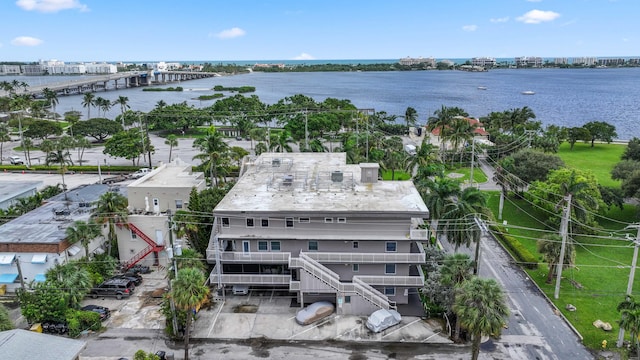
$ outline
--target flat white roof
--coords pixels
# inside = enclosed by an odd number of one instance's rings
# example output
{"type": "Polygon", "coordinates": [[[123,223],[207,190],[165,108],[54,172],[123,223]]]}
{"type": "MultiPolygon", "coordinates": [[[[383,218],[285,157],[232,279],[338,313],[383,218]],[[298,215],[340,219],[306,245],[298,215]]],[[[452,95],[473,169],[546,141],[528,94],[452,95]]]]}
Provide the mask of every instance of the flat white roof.
{"type": "MultiPolygon", "coordinates": [[[[245,165],[245,171],[233,188],[215,208],[216,213],[247,211],[262,212],[271,211],[294,212],[314,211],[329,212],[378,212],[382,213],[399,212],[405,213],[412,212],[421,217],[428,217],[428,210],[412,181],[378,181],[374,183],[362,183],[361,178],[361,166],[357,164],[346,164],[346,153],[264,153],[245,165]]],[[[377,169],[377,164],[367,163],[364,167],[377,169]]]]}
{"type": "Polygon", "coordinates": [[[132,188],[146,188],[151,187],[155,188],[162,187],[197,187],[205,181],[203,173],[199,172],[192,172],[191,169],[192,165],[185,162],[179,159],[176,159],[168,164],[164,164],[155,169],[148,174],[133,182],[128,186],[132,188]]]}

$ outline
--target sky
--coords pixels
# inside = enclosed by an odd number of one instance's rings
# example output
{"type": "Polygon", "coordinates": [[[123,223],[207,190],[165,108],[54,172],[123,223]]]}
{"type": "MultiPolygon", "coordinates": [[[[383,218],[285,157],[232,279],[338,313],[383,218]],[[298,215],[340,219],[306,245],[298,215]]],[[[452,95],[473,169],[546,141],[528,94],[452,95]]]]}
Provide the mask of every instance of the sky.
{"type": "Polygon", "coordinates": [[[0,61],[32,61],[56,59],[64,62],[84,61],[130,62],[141,61],[196,61],[397,59],[404,57],[433,57],[437,59],[460,59],[476,57],[512,58],[517,56],[564,57],[640,57],[640,31],[637,26],[640,4],[637,0],[298,0],[8,0],[0,0],[0,61]]]}

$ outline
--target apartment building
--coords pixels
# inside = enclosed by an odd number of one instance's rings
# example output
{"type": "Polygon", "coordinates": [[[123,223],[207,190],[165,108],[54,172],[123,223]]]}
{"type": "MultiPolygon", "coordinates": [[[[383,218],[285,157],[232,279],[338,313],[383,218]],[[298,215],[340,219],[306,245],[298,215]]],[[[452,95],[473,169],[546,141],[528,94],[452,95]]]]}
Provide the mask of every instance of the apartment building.
{"type": "Polygon", "coordinates": [[[210,282],[222,289],[240,285],[256,289],[279,289],[291,292],[300,306],[319,300],[327,300],[336,304],[337,313],[364,315],[381,308],[398,308],[417,297],[417,289],[423,286],[424,278],[421,267],[425,260],[423,242],[427,242],[427,230],[422,228],[430,213],[411,181],[378,181],[378,163],[346,164],[346,153],[265,153],[244,163],[241,177],[233,188],[214,209],[214,226],[206,261],[215,265],[210,277],[210,282]]]}
{"type": "Polygon", "coordinates": [[[541,57],[530,57],[524,56],[526,57],[516,57],[515,59],[515,63],[517,67],[528,67],[539,68],[543,66],[544,62],[543,58],[541,57]]]}
{"type": "Polygon", "coordinates": [[[399,62],[401,65],[408,66],[416,65],[425,64],[430,67],[434,67],[436,66],[436,62],[435,58],[432,57],[426,58],[421,57],[415,58],[410,57],[400,58],[399,62]]]}
{"type": "Polygon", "coordinates": [[[206,183],[203,173],[191,171],[192,165],[184,162],[178,158],[170,163],[161,165],[146,175],[138,179],[127,186],[127,193],[129,212],[127,219],[127,226],[117,227],[118,245],[120,260],[126,268],[140,262],[149,265],[166,265],[172,250],[169,240],[170,233],[167,210],[173,214],[178,210],[186,209],[188,204],[190,192],[194,188],[200,191],[206,188],[206,183]],[[153,253],[151,257],[147,256],[153,253]]]}
{"type": "Polygon", "coordinates": [[[491,68],[496,66],[496,59],[492,57],[473,57],[471,61],[472,66],[477,66],[485,68],[491,68]]]}

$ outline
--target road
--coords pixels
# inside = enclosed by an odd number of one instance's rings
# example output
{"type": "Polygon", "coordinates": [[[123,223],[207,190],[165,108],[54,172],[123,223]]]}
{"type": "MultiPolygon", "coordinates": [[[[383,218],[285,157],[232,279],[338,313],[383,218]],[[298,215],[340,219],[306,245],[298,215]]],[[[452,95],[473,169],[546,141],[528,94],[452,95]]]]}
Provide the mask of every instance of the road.
{"type": "MultiPolygon", "coordinates": [[[[576,334],[560,315],[555,313],[554,309],[525,272],[518,266],[513,263],[509,255],[492,236],[487,234],[482,237],[481,243],[479,275],[483,277],[496,279],[506,293],[511,314],[508,321],[508,328],[504,329],[499,340],[493,341],[495,351],[508,354],[513,359],[552,359],[556,360],[571,359],[592,359],[596,358],[581,342],[576,334]]],[[[454,252],[453,246],[445,240],[440,239],[444,248],[449,254],[454,252]]],[[[474,249],[462,247],[457,251],[467,253],[473,258],[474,249]]],[[[490,345],[485,345],[485,349],[490,349],[490,345]]]]}

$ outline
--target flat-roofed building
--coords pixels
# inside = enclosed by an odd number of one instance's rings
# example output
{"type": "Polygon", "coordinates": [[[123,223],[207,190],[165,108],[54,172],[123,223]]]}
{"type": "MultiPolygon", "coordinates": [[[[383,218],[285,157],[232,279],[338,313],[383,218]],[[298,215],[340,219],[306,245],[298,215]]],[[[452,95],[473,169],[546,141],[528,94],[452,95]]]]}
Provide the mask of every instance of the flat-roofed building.
{"type": "MultiPolygon", "coordinates": [[[[109,189],[107,185],[95,184],[79,187],[51,198],[43,205],[0,226],[0,285],[8,291],[14,291],[21,286],[32,281],[45,281],[44,275],[49,268],[73,259],[79,259],[86,255],[81,244],[70,244],[66,239],[66,229],[79,220],[88,221],[96,200],[109,189]]],[[[89,252],[102,252],[103,239],[101,235],[89,243],[89,252]]]]}
{"type": "Polygon", "coordinates": [[[60,336],[51,335],[20,329],[15,329],[0,332],[0,354],[2,354],[2,359],[11,360],[28,359],[67,360],[76,360],[80,359],[80,354],[86,345],[85,341],[67,338],[60,336]]]}
{"type": "Polygon", "coordinates": [[[378,181],[378,163],[346,164],[346,153],[264,153],[243,163],[243,173],[235,185],[215,208],[212,239],[207,252],[207,261],[215,265],[209,280],[218,287],[245,286],[252,288],[273,288],[291,292],[301,306],[319,300],[327,300],[336,304],[338,313],[364,315],[380,308],[394,308],[408,304],[425,282],[421,267],[425,260],[423,243],[428,241],[424,221],[430,214],[412,181],[378,181]]]}
{"type": "Polygon", "coordinates": [[[38,188],[42,185],[42,181],[0,181],[0,209],[5,210],[16,203],[19,199],[35,195],[38,188]]]}
{"type": "Polygon", "coordinates": [[[169,242],[169,236],[168,211],[174,214],[179,210],[187,210],[191,189],[201,191],[206,188],[206,181],[202,172],[192,172],[192,165],[184,162],[178,158],[170,163],[161,165],[147,174],[128,185],[127,190],[129,213],[127,220],[128,227],[121,227],[117,229],[119,253],[120,259],[126,268],[140,262],[149,265],[166,265],[169,255],[166,250],[171,248],[169,242]],[[154,257],[147,257],[153,252],[154,257]]]}

